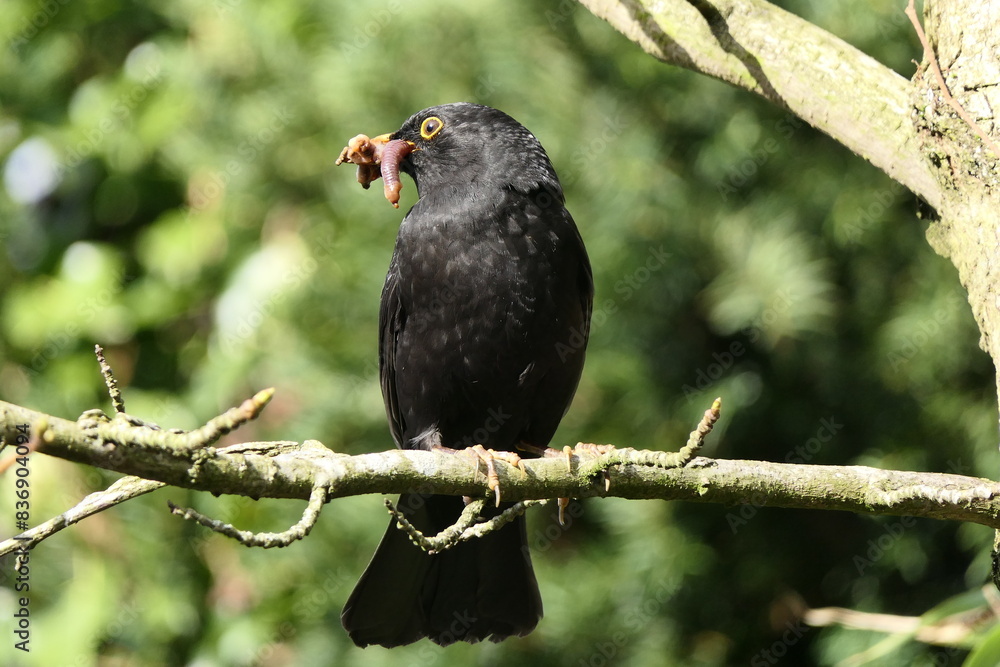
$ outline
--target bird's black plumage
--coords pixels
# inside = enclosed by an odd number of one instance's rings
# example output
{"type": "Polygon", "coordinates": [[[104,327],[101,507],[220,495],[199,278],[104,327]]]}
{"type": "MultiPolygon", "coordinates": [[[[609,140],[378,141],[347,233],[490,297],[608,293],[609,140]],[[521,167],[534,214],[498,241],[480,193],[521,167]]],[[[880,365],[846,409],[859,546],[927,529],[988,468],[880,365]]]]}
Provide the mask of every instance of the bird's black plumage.
{"type": "MultiPolygon", "coordinates": [[[[457,449],[479,444],[491,449],[513,451],[522,443],[545,448],[569,405],[581,375],[592,306],[592,274],[585,249],[573,219],[565,208],[561,185],[544,150],[531,133],[503,112],[484,106],[461,103],[432,107],[411,116],[391,138],[413,143],[413,149],[398,166],[416,182],[419,198],[402,222],[382,295],[380,318],[380,371],[382,391],[393,437],[401,449],[428,449],[438,444],[457,449]]],[[[523,517],[483,539],[468,541],[433,557],[421,551],[392,523],[343,610],[342,622],[356,644],[404,645],[425,636],[440,644],[524,635],[534,629],[543,611],[526,544],[523,517]]],[[[401,497],[399,507],[419,530],[433,535],[454,522],[464,506],[460,497],[413,494],[401,497]]]]}

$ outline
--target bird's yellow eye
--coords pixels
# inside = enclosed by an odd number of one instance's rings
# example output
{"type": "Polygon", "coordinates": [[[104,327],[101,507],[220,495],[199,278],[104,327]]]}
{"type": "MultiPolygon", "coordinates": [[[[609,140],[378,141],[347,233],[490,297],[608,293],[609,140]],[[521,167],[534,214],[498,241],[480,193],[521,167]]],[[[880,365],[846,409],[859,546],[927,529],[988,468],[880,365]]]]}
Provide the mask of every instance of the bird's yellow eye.
{"type": "Polygon", "coordinates": [[[424,119],[420,128],[420,134],[423,139],[430,140],[439,133],[444,126],[443,121],[439,118],[435,116],[424,119]]]}

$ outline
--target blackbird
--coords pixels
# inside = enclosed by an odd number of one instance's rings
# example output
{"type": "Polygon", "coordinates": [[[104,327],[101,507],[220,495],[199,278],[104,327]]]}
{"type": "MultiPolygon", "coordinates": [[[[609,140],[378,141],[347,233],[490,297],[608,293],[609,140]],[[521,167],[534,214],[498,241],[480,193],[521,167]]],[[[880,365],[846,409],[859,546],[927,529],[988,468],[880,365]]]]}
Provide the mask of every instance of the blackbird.
{"type": "MultiPolygon", "coordinates": [[[[591,268],[581,236],[565,205],[562,187],[543,147],[529,131],[502,111],[468,102],[435,106],[414,114],[394,133],[372,139],[359,135],[363,151],[354,154],[363,186],[378,176],[372,165],[379,162],[389,201],[398,200],[400,170],[413,178],[419,198],[402,221],[382,293],[379,326],[379,362],[382,393],[393,438],[402,449],[467,448],[477,445],[497,451],[524,451],[526,456],[544,450],[569,406],[582,372],[592,310],[593,288],[591,268]]],[[[392,522],[345,606],[341,621],[356,645],[399,646],[427,637],[441,645],[527,635],[542,617],[542,604],[528,551],[524,516],[494,532],[434,555],[423,552],[392,522]]],[[[461,497],[434,495],[429,487],[427,493],[402,495],[397,506],[416,528],[430,536],[454,523],[464,507],[461,497]]]]}

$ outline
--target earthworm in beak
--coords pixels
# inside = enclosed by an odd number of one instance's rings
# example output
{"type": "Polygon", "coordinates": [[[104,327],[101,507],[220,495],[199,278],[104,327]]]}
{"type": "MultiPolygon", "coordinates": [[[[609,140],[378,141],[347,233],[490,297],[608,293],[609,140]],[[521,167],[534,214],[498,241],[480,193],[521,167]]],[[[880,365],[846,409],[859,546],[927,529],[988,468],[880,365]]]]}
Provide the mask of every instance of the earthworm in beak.
{"type": "Polygon", "coordinates": [[[384,197],[398,209],[399,193],[402,188],[399,173],[399,163],[414,150],[414,144],[400,139],[389,140],[381,149],[381,174],[384,181],[384,197]]]}

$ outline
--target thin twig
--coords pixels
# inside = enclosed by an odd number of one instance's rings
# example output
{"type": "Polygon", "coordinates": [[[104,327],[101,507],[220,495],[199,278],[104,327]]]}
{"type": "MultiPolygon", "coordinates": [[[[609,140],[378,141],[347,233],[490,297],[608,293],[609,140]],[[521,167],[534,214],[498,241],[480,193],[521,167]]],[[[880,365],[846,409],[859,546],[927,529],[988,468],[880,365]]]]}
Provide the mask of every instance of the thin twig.
{"type": "Polygon", "coordinates": [[[414,544],[429,553],[436,553],[444,550],[457,543],[459,536],[476,522],[485,505],[485,499],[477,499],[468,503],[455,523],[432,537],[427,537],[409,521],[401,511],[395,508],[389,500],[385,498],[384,503],[389,513],[396,519],[398,527],[406,533],[414,544]]]}
{"type": "Polygon", "coordinates": [[[954,109],[961,119],[969,125],[996,156],[1000,158],[1000,148],[952,95],[943,75],[935,54],[917,16],[913,0],[909,0],[908,4],[904,12],[913,25],[924,50],[924,54],[937,81],[943,97],[948,104],[954,109]]]}
{"type": "Polygon", "coordinates": [[[919,617],[867,612],[837,607],[820,608],[807,610],[802,619],[806,624],[814,627],[835,626],[893,634],[907,634],[924,643],[942,645],[955,645],[960,643],[985,624],[992,623],[995,616],[987,604],[933,620],[919,617]]]}
{"type": "MultiPolygon", "coordinates": [[[[189,460],[194,460],[196,465],[205,459],[214,456],[209,446],[228,433],[258,416],[274,395],[274,387],[259,392],[241,404],[210,420],[200,428],[187,432],[176,430],[163,430],[157,425],[148,423],[125,413],[117,413],[112,420],[100,410],[87,410],[77,420],[75,424],[93,440],[102,444],[122,445],[137,448],[158,449],[178,454],[189,460]]],[[[196,467],[192,475],[196,476],[196,467]]]]}
{"type": "Polygon", "coordinates": [[[95,347],[95,352],[103,378],[108,389],[112,403],[117,413],[124,413],[125,409],[123,399],[112,370],[106,360],[102,346],[98,344],[95,347]]]}
{"type": "Polygon", "coordinates": [[[279,533],[270,533],[266,532],[256,533],[249,531],[240,530],[231,525],[204,515],[191,508],[181,508],[168,500],[168,505],[172,513],[188,520],[192,520],[219,533],[232,538],[248,547],[260,547],[265,548],[284,547],[307,536],[318,520],[321,510],[327,499],[327,485],[319,483],[313,487],[308,504],[300,520],[290,528],[279,533]]]}
{"type": "Polygon", "coordinates": [[[505,510],[500,514],[486,521],[475,524],[463,532],[458,541],[466,541],[470,539],[482,537],[496,530],[520,516],[524,514],[529,507],[543,505],[548,503],[549,499],[540,499],[538,500],[528,500],[520,501],[505,510]]]}
{"type": "MultiPolygon", "coordinates": [[[[688,441],[681,449],[675,452],[648,450],[637,451],[631,448],[612,448],[608,451],[604,451],[601,446],[595,446],[578,444],[574,451],[577,456],[581,452],[598,453],[597,457],[579,466],[578,475],[590,477],[613,466],[628,465],[643,465],[664,468],[681,468],[693,460],[702,447],[705,439],[711,431],[721,414],[721,398],[716,398],[710,408],[705,411],[696,429],[690,433],[688,441]]],[[[611,488],[606,477],[606,492],[611,488]]]]}
{"type": "Polygon", "coordinates": [[[689,439],[683,448],[678,452],[684,460],[684,466],[694,458],[703,446],[705,438],[710,434],[714,426],[720,417],[721,413],[721,396],[714,399],[710,408],[705,411],[697,427],[689,435],[689,439]]]}
{"type": "Polygon", "coordinates": [[[275,388],[271,387],[260,391],[237,407],[231,408],[224,413],[210,420],[200,428],[191,431],[187,434],[189,447],[193,449],[208,446],[245,423],[257,418],[275,394],[275,388]]]}
{"type": "Polygon", "coordinates": [[[54,534],[88,517],[131,499],[163,487],[164,483],[127,475],[119,479],[105,490],[92,493],[87,496],[71,509],[13,538],[0,542],[0,557],[18,550],[28,550],[54,534]]]}
{"type": "Polygon", "coordinates": [[[545,504],[548,500],[527,500],[516,503],[491,519],[479,522],[479,516],[485,505],[485,499],[474,500],[467,505],[455,523],[431,537],[426,536],[409,521],[402,512],[395,508],[387,498],[384,503],[390,514],[396,519],[398,527],[406,533],[414,544],[430,554],[440,553],[464,541],[485,536],[525,513],[528,507],[545,504]]]}

